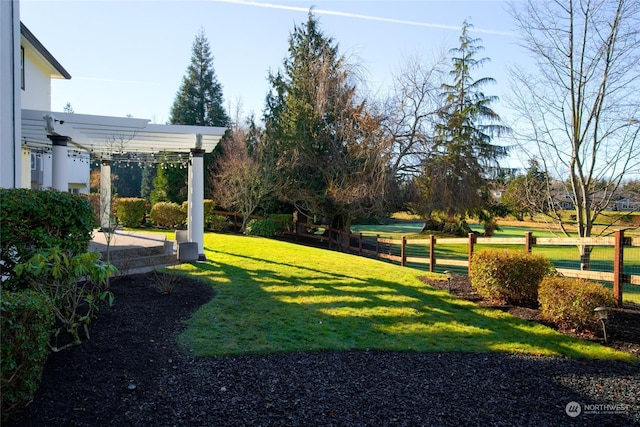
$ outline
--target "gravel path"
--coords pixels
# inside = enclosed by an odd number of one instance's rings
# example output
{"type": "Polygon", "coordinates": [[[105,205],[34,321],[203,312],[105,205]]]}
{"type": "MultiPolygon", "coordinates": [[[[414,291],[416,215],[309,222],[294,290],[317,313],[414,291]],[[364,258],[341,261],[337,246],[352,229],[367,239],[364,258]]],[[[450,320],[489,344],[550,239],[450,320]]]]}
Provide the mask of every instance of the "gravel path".
{"type": "Polygon", "coordinates": [[[424,426],[548,426],[581,425],[623,426],[640,425],[640,365],[619,362],[583,361],[492,353],[407,353],[368,351],[329,352],[237,356],[206,359],[189,356],[174,343],[184,318],[212,297],[211,288],[196,281],[184,279],[172,295],[162,295],[152,288],[153,274],[125,277],[111,285],[116,297],[114,307],[101,309],[91,327],[92,339],[78,347],[51,356],[45,368],[42,384],[34,402],[6,425],[13,426],[424,426]],[[567,415],[567,405],[582,412],[574,417],[567,415]]]}

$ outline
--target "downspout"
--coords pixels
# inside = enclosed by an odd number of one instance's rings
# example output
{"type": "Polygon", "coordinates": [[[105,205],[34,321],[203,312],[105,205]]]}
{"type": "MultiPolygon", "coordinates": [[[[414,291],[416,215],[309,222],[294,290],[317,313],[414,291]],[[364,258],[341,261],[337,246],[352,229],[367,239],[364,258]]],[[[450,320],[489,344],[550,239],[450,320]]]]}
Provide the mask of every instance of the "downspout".
{"type": "Polygon", "coordinates": [[[12,65],[11,69],[12,89],[12,142],[12,156],[13,160],[12,162],[13,188],[16,188],[17,179],[16,174],[16,161],[17,157],[16,146],[16,103],[16,66],[15,59],[16,55],[15,46],[15,25],[14,21],[15,15],[15,4],[13,0],[11,2],[11,22],[12,26],[11,33],[11,49],[12,65]]]}

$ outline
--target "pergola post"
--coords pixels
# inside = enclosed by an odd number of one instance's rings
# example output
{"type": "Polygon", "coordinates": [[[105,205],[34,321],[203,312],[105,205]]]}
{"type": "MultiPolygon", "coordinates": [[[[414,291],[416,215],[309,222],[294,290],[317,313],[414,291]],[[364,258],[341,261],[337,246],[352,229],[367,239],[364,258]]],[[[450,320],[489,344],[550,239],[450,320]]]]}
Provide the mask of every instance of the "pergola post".
{"type": "Polygon", "coordinates": [[[204,253],[204,160],[203,156],[205,151],[201,148],[201,135],[197,135],[198,139],[196,144],[196,148],[190,150],[190,159],[188,179],[189,186],[188,199],[188,238],[190,242],[196,242],[198,245],[198,260],[203,261],[207,259],[204,253]]]}
{"type": "Polygon", "coordinates": [[[46,135],[52,141],[52,188],[64,192],[68,192],[69,185],[68,174],[68,142],[72,139],[66,136],[56,135],[46,135]]]}
{"type": "Polygon", "coordinates": [[[111,190],[111,167],[112,161],[111,159],[103,158],[100,162],[100,222],[101,230],[106,231],[110,231],[112,227],[111,222],[111,201],[112,197],[111,190]]]}

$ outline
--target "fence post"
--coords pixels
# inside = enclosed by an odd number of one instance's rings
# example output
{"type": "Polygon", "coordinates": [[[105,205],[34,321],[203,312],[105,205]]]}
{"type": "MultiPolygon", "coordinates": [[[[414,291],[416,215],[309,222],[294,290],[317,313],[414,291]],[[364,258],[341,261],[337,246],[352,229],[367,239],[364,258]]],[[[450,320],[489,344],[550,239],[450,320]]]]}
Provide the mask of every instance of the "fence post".
{"type": "Polygon", "coordinates": [[[526,232],[525,235],[525,250],[527,253],[531,253],[532,251],[532,232],[526,232]]]}
{"type": "Polygon", "coordinates": [[[432,233],[430,236],[430,240],[429,261],[429,270],[430,272],[434,272],[435,262],[436,262],[435,257],[435,247],[436,239],[435,237],[432,233]]]}
{"type": "Polygon", "coordinates": [[[401,265],[404,266],[405,266],[406,262],[406,237],[404,236],[402,236],[401,251],[401,265]]]}
{"type": "Polygon", "coordinates": [[[469,233],[468,236],[468,275],[470,278],[471,272],[471,264],[474,250],[475,238],[475,237],[474,233],[469,233]]]}
{"type": "Polygon", "coordinates": [[[380,236],[378,233],[376,236],[376,258],[378,258],[380,251],[380,241],[379,243],[380,236]]]}
{"type": "Polygon", "coordinates": [[[359,255],[362,255],[362,241],[363,237],[362,233],[359,233],[359,247],[358,251],[359,255]]]}
{"type": "Polygon", "coordinates": [[[617,307],[622,307],[623,285],[623,273],[624,265],[623,261],[624,249],[624,230],[616,230],[615,233],[614,273],[613,292],[617,307]]]}

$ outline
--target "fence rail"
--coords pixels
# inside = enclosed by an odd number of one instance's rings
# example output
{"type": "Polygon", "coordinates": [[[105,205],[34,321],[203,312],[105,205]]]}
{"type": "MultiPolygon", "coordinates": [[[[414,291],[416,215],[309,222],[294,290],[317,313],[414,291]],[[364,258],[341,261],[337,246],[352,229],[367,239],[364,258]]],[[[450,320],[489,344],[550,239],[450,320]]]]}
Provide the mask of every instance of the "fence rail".
{"type": "Polygon", "coordinates": [[[466,238],[439,238],[433,237],[417,239],[394,239],[377,236],[365,236],[361,233],[355,234],[307,223],[297,223],[292,234],[325,242],[331,247],[351,253],[378,258],[397,263],[403,266],[410,264],[428,265],[430,271],[434,271],[435,265],[467,269],[467,274],[476,245],[490,245],[494,246],[511,245],[523,247],[527,252],[531,252],[534,246],[575,246],[608,247],[614,250],[612,271],[583,270],[574,268],[556,267],[557,271],[565,276],[613,283],[614,296],[618,305],[622,304],[623,284],[640,285],[640,275],[624,274],[624,248],[640,247],[640,238],[624,237],[624,230],[617,230],[614,237],[577,238],[536,238],[529,231],[522,237],[511,238],[477,237],[471,232],[466,238]],[[436,257],[436,249],[449,245],[467,245],[466,257],[447,256],[441,253],[436,257]],[[303,231],[307,229],[324,229],[323,234],[314,234],[303,231]]]}

